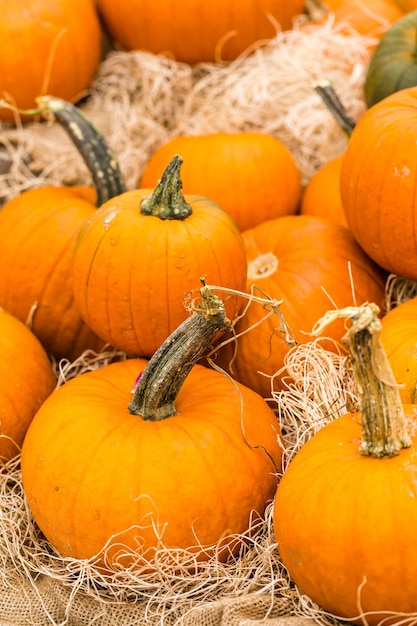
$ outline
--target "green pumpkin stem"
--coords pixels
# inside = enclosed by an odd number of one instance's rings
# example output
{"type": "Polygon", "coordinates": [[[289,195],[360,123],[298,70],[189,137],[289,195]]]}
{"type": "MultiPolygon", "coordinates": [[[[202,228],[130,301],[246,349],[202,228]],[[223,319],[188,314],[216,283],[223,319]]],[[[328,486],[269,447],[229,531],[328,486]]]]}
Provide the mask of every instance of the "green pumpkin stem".
{"type": "Polygon", "coordinates": [[[355,127],[356,123],[349,115],[334,88],[329,82],[324,82],[316,85],[315,90],[321,98],[324,103],[339,125],[342,130],[349,139],[355,127]]]}
{"type": "Polygon", "coordinates": [[[401,449],[412,446],[411,438],[408,433],[404,410],[399,391],[392,369],[380,338],[381,325],[378,306],[374,304],[367,304],[360,307],[351,307],[329,312],[318,322],[312,332],[316,335],[333,320],[344,317],[351,319],[351,325],[342,340],[348,349],[351,357],[353,373],[358,393],[362,435],[360,454],[364,456],[382,457],[398,455],[401,449]]]}
{"type": "Polygon", "coordinates": [[[191,315],[171,334],[154,354],[150,360],[138,381],[129,404],[129,412],[149,421],[160,420],[175,415],[175,401],[182,385],[196,361],[204,355],[217,333],[230,329],[230,322],[226,317],[224,304],[216,295],[202,288],[200,305],[194,307],[191,315]]]}
{"type": "Polygon", "coordinates": [[[168,165],[163,173],[161,178],[151,195],[146,197],[142,200],[140,210],[143,215],[152,215],[158,217],[163,220],[167,219],[182,220],[186,219],[192,212],[192,206],[186,201],[182,192],[182,182],[180,176],[180,170],[183,160],[180,156],[176,155],[168,165]]]}
{"type": "Polygon", "coordinates": [[[117,158],[108,145],[104,137],[78,107],[68,102],[52,96],[42,96],[37,99],[41,114],[45,116],[52,115],[59,123],[67,133],[79,152],[90,172],[96,192],[96,205],[100,206],[109,199],[123,193],[126,189],[117,158]]]}
{"type": "Polygon", "coordinates": [[[86,164],[92,178],[96,193],[96,203],[98,207],[111,198],[117,196],[127,190],[116,156],[108,145],[104,137],[81,110],[73,104],[59,98],[48,95],[36,98],[38,106],[36,109],[22,110],[5,101],[0,101],[0,106],[28,116],[41,116],[47,119],[55,119],[66,132],[86,164]]]}

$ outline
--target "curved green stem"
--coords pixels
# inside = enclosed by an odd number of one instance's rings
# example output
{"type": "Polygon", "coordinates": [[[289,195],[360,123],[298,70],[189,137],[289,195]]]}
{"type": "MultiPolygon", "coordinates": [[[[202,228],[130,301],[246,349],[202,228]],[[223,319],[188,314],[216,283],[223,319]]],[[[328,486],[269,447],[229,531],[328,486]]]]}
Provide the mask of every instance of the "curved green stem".
{"type": "Polygon", "coordinates": [[[100,206],[109,199],[123,193],[126,189],[117,158],[108,145],[104,137],[78,107],[68,102],[52,96],[43,96],[38,98],[39,112],[44,116],[52,115],[61,125],[70,137],[86,164],[91,174],[96,192],[96,205],[100,206]]]}

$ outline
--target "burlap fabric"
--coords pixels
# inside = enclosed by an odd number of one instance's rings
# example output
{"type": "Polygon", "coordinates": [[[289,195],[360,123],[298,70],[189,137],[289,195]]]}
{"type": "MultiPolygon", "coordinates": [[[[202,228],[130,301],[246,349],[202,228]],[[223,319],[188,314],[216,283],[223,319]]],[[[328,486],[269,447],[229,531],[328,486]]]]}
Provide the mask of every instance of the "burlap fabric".
{"type": "Polygon", "coordinates": [[[26,626],[30,625],[43,626],[59,625],[74,626],[137,626],[145,624],[151,626],[235,626],[311,626],[311,618],[291,616],[288,604],[284,599],[274,599],[268,594],[264,593],[232,599],[224,599],[184,611],[179,607],[164,617],[152,614],[152,609],[145,604],[135,603],[127,603],[117,604],[103,601],[99,603],[87,595],[81,595],[71,598],[71,589],[65,587],[45,576],[41,576],[36,583],[36,588],[27,582],[19,581],[12,588],[7,584],[0,585],[0,626],[26,626]]]}

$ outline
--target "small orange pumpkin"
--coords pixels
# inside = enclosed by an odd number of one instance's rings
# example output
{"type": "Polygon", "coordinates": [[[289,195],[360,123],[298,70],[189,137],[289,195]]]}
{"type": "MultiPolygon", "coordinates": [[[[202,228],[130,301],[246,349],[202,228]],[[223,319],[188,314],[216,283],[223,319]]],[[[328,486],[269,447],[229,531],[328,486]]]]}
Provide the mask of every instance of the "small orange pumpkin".
{"type": "Polygon", "coordinates": [[[417,403],[417,296],[402,302],[383,316],[381,320],[381,331],[380,338],[386,352],[396,380],[399,385],[399,392],[403,403],[417,403]]]}
{"type": "MultiPolygon", "coordinates": [[[[0,3],[0,57],[2,61],[2,70],[0,74],[0,98],[5,98],[21,109],[30,109],[34,107],[36,97],[50,94],[65,100],[73,101],[82,95],[91,83],[99,64],[101,53],[101,32],[99,20],[94,4],[91,0],[15,0],[0,3]]],[[[14,119],[11,111],[7,109],[0,109],[1,120],[10,121],[14,119]]]]}
{"type": "Polygon", "coordinates": [[[278,139],[265,133],[255,132],[241,132],[239,133],[216,133],[205,135],[179,136],[172,139],[158,148],[145,167],[140,183],[140,187],[151,188],[156,185],[164,166],[177,154],[183,159],[181,174],[184,193],[200,195],[209,198],[221,206],[235,221],[240,230],[245,230],[265,220],[297,212],[301,194],[301,179],[299,170],[291,151],[278,139]]]}
{"type": "Polygon", "coordinates": [[[10,459],[19,453],[28,427],[41,405],[55,388],[56,379],[51,362],[41,344],[32,332],[19,319],[0,308],[0,378],[1,382],[0,393],[0,458],[2,462],[10,459]]]}
{"type": "MultiPolygon", "coordinates": [[[[356,242],[348,229],[323,218],[304,215],[282,217],[263,223],[243,233],[248,262],[246,291],[260,290],[282,303],[281,311],[298,344],[309,340],[309,332],[315,322],[328,308],[330,299],[342,308],[353,302],[353,298],[366,301],[375,301],[383,307],[385,288],[385,273],[369,259],[356,242]]],[[[276,320],[271,318],[259,324],[265,313],[261,304],[253,303],[236,324],[235,331],[239,336],[231,371],[237,380],[258,392],[265,398],[271,396],[271,377],[283,368],[285,356],[289,349],[285,335],[276,329],[276,320]]],[[[339,341],[343,332],[342,323],[331,328],[328,336],[339,341]]],[[[272,381],[274,389],[281,389],[284,371],[272,381]]],[[[231,356],[225,351],[218,356],[225,365],[231,356]]]]}
{"type": "Polygon", "coordinates": [[[301,215],[306,215],[319,216],[346,227],[348,226],[341,199],[340,192],[340,174],[343,157],[343,153],[328,161],[317,170],[309,180],[306,186],[301,200],[300,211],[301,215]]]}
{"type": "Polygon", "coordinates": [[[333,1],[329,3],[324,0],[313,1],[313,7],[316,3],[318,7],[315,12],[319,16],[315,18],[320,23],[332,16],[336,24],[344,25],[347,36],[351,30],[353,30],[363,36],[374,39],[375,43],[369,45],[369,50],[373,51],[377,43],[383,35],[390,27],[393,24],[404,15],[404,11],[392,0],[343,0],[333,1]]]}
{"type": "Polygon", "coordinates": [[[143,0],[120,0],[116,3],[112,0],[97,0],[97,6],[105,25],[114,41],[127,50],[139,49],[158,54],[164,54],[174,57],[177,61],[190,63],[226,61],[234,59],[251,45],[263,40],[272,39],[279,29],[286,30],[292,28],[294,18],[304,11],[304,0],[241,0],[226,7],[221,0],[189,0],[179,3],[174,0],[159,2],[150,2],[143,0]]]}
{"type": "MultiPolygon", "coordinates": [[[[127,191],[113,198],[96,210],[86,222],[78,235],[73,257],[73,289],[75,300],[86,323],[107,342],[130,355],[149,358],[159,346],[188,315],[183,303],[185,298],[204,275],[208,283],[241,291],[245,286],[247,265],[245,247],[239,230],[230,216],[211,200],[200,196],[182,194],[180,172],[182,160],[176,155],[166,168],[156,188],[127,191]]],[[[227,304],[228,316],[234,318],[238,309],[232,299],[227,304]]]]}
{"type": "Polygon", "coordinates": [[[176,564],[185,550],[194,553],[197,560],[215,558],[226,560],[243,545],[236,535],[248,532],[252,519],[259,519],[275,492],[281,459],[277,421],[274,412],[258,395],[222,374],[193,363],[204,353],[214,336],[229,326],[223,303],[212,294],[202,292],[201,303],[148,362],[138,359],[120,361],[72,379],[51,395],[38,412],[27,434],[22,452],[22,478],[27,499],[35,520],[52,545],[64,556],[92,559],[106,569],[135,564],[151,567],[156,551],[164,548],[178,550],[176,564]],[[136,377],[141,371],[141,376],[132,395],[136,377]]]}

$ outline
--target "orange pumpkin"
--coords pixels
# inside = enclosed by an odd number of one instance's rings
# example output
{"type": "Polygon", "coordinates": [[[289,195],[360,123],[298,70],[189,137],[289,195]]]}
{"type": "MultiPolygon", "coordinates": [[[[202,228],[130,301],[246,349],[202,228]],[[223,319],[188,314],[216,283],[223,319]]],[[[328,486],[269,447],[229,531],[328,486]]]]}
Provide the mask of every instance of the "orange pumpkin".
{"type": "Polygon", "coordinates": [[[337,2],[329,2],[319,0],[317,3],[319,5],[317,21],[322,22],[328,19],[331,12],[336,24],[345,25],[345,31],[348,35],[352,29],[365,37],[374,38],[376,43],[369,46],[370,51],[374,49],[377,42],[388,29],[394,23],[404,15],[404,11],[392,0],[341,0],[337,2]]]}
{"type": "Polygon", "coordinates": [[[385,314],[381,320],[381,341],[387,354],[397,382],[400,386],[399,391],[403,403],[417,403],[417,296],[409,300],[402,302],[385,314]]]}
{"type": "Polygon", "coordinates": [[[150,188],[156,185],[164,166],[177,154],[183,159],[181,174],[184,193],[200,195],[209,198],[221,206],[235,221],[240,230],[245,230],[265,220],[297,212],[301,193],[301,183],[299,170],[292,153],[280,140],[268,134],[255,132],[242,132],[240,133],[215,133],[207,135],[179,136],[162,145],[151,157],[144,170],[140,183],[141,187],[150,188]]]}
{"type": "Polygon", "coordinates": [[[251,45],[274,37],[278,29],[287,30],[292,28],[294,18],[304,11],[304,0],[242,0],[227,7],[219,0],[182,0],[180,4],[174,0],[164,2],[136,0],[97,0],[97,7],[102,16],[103,21],[111,36],[119,45],[128,50],[139,49],[158,54],[162,53],[173,57],[178,61],[189,63],[210,62],[234,59],[251,45]]]}
{"type": "Polygon", "coordinates": [[[413,11],[417,9],[417,0],[394,0],[395,4],[398,6],[406,13],[413,11]]]}
{"type": "Polygon", "coordinates": [[[417,280],[417,253],[415,180],[414,167],[417,157],[417,147],[412,130],[417,118],[417,86],[396,92],[376,104],[365,112],[354,128],[345,153],[340,174],[340,187],[342,202],[350,230],[364,251],[377,263],[391,273],[417,280]]]}
{"type": "MultiPolygon", "coordinates": [[[[202,294],[201,304],[170,337],[149,362],[135,358],[118,362],[72,379],[53,393],[37,414],[27,434],[22,452],[22,479],[29,506],[41,530],[62,555],[78,558],[93,558],[104,568],[143,564],[151,568],[156,551],[164,548],[193,552],[197,560],[216,558],[226,560],[243,545],[236,534],[246,533],[255,519],[259,519],[275,492],[281,459],[277,421],[274,412],[257,394],[237,384],[222,374],[193,363],[204,351],[217,333],[228,327],[224,306],[213,294],[202,294]],[[132,397],[131,391],[139,372],[143,372],[132,397]]],[[[188,556],[177,552],[176,563],[188,556]]]]}
{"type": "MultiPolygon", "coordinates": [[[[369,259],[355,241],[349,230],[324,218],[309,216],[298,215],[283,217],[263,223],[243,233],[248,262],[247,291],[261,290],[276,300],[282,300],[281,311],[297,342],[304,343],[310,339],[309,333],[315,322],[328,308],[330,299],[338,306],[343,307],[353,302],[353,298],[366,301],[376,301],[382,306],[384,301],[385,273],[369,259]]],[[[236,379],[258,392],[265,398],[271,395],[271,377],[283,368],[285,356],[289,349],[285,335],[277,331],[277,321],[272,317],[260,324],[265,312],[260,304],[252,303],[235,327],[236,334],[243,333],[237,341],[235,358],[232,364],[232,371],[236,379]]],[[[329,337],[339,341],[343,332],[343,324],[331,327],[329,337]]],[[[274,389],[281,389],[283,372],[272,381],[274,389]]],[[[226,366],[230,356],[225,349],[220,359],[226,366]]]]}
{"type": "MultiPolygon", "coordinates": [[[[83,95],[93,79],[101,57],[101,30],[94,4],[91,0],[15,0],[0,3],[0,57],[2,61],[2,70],[0,74],[0,97],[5,98],[21,109],[30,109],[34,107],[36,97],[50,94],[63,99],[72,101],[83,95]]],[[[13,114],[7,109],[0,109],[1,120],[13,121],[13,114]]]]}
{"type": "Polygon", "coordinates": [[[375,307],[364,305],[351,312],[352,324],[345,336],[352,358],[359,399],[359,410],[339,417],[325,426],[302,447],[289,464],[278,486],[274,507],[274,529],[281,559],[298,588],[314,602],[340,619],[368,625],[411,623],[415,620],[417,605],[414,584],[417,574],[417,497],[416,468],[417,464],[416,405],[403,405],[378,337],[380,328],[375,307]]]}
{"type": "Polygon", "coordinates": [[[100,338],[85,324],[75,303],[72,291],[72,256],[76,235],[89,216],[96,210],[96,201],[102,202],[113,193],[121,192],[124,188],[117,162],[107,148],[103,138],[73,106],[58,99],[46,98],[45,106],[52,108],[63,126],[78,137],[78,131],[83,137],[83,156],[89,161],[96,188],[46,186],[29,190],[17,196],[4,205],[0,212],[0,237],[2,241],[0,248],[0,305],[25,323],[30,323],[31,328],[46,350],[58,359],[65,358],[73,360],[87,349],[101,350],[105,342],[100,338]]]}
{"type": "Polygon", "coordinates": [[[0,308],[0,377],[1,381],[0,394],[0,458],[2,462],[10,459],[19,453],[28,427],[34,416],[43,402],[53,391],[56,383],[56,378],[50,361],[44,349],[33,333],[19,319],[0,308]]]}
{"type": "MultiPolygon", "coordinates": [[[[73,260],[73,288],[75,300],[86,323],[107,342],[132,356],[149,357],[167,337],[188,315],[183,303],[188,292],[192,291],[203,275],[210,284],[241,290],[245,288],[246,272],[246,253],[241,234],[230,216],[211,200],[200,196],[182,194],[180,173],[181,159],[174,156],[155,188],[128,191],[108,201],[92,214],[78,235],[73,260]]],[[[232,318],[236,315],[236,305],[231,299],[227,305],[228,316],[232,318]]]]}
{"type": "Polygon", "coordinates": [[[300,211],[301,215],[306,215],[319,216],[346,227],[348,226],[341,199],[340,192],[340,174],[343,157],[343,153],[321,166],[309,180],[306,186],[301,200],[300,211]]]}

